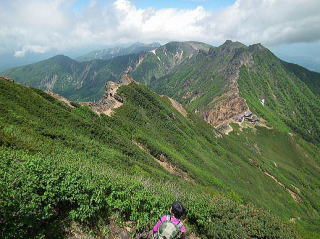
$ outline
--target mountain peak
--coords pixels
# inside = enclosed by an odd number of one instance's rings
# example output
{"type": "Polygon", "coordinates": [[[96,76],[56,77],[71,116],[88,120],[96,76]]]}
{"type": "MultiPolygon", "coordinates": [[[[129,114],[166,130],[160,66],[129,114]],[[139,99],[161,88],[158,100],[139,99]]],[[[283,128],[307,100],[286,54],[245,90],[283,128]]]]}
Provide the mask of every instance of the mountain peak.
{"type": "Polygon", "coordinates": [[[243,49],[247,49],[247,46],[243,44],[240,42],[234,42],[230,40],[226,40],[222,45],[216,48],[210,48],[209,53],[209,55],[215,56],[219,55],[221,56],[231,55],[235,54],[235,52],[243,49]]]}
{"type": "Polygon", "coordinates": [[[206,52],[210,51],[209,50],[212,46],[208,44],[200,42],[194,41],[185,41],[181,42],[177,41],[171,41],[164,45],[163,44],[163,48],[168,50],[171,51],[175,51],[179,49],[187,52],[192,54],[200,50],[202,50],[206,52]]]}
{"type": "Polygon", "coordinates": [[[228,45],[233,43],[232,40],[227,40],[222,44],[224,45],[228,45]]]}
{"type": "Polygon", "coordinates": [[[63,59],[72,59],[67,56],[60,54],[61,55],[57,55],[50,58],[48,59],[58,59],[56,60],[63,59]]]}
{"type": "Polygon", "coordinates": [[[67,56],[63,55],[58,55],[54,56],[46,60],[43,61],[50,61],[60,63],[71,63],[75,62],[74,60],[67,56]]]}
{"type": "Polygon", "coordinates": [[[253,44],[249,46],[249,50],[256,51],[264,50],[268,48],[266,48],[260,43],[256,43],[258,44],[253,44]]]}
{"type": "Polygon", "coordinates": [[[246,48],[247,46],[238,41],[234,42],[230,40],[226,40],[220,47],[225,48],[234,48],[232,49],[239,48],[246,48]]]}

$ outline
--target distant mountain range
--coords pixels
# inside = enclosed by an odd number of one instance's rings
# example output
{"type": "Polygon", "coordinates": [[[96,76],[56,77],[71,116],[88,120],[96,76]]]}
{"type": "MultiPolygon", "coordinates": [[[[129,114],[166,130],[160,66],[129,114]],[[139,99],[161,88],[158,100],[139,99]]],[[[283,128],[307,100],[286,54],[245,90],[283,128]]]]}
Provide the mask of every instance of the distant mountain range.
{"type": "Polygon", "coordinates": [[[104,86],[107,81],[117,81],[125,71],[135,71],[135,76],[143,75],[143,71],[148,68],[148,75],[143,76],[145,81],[150,81],[152,75],[161,76],[167,73],[174,65],[178,64],[187,57],[198,52],[200,46],[207,50],[211,47],[203,43],[170,43],[163,47],[156,48],[156,51],[162,52],[165,64],[159,64],[156,60],[159,58],[154,55],[155,49],[148,52],[144,51],[138,53],[115,57],[107,60],[95,60],[83,62],[78,62],[66,56],[60,55],[56,56],[40,62],[21,67],[13,68],[2,73],[12,77],[17,81],[40,89],[51,90],[61,95],[69,98],[73,100],[80,100],[85,101],[98,100],[103,94],[104,90],[104,86]],[[175,55],[176,49],[184,55],[175,55]],[[149,67],[148,62],[151,62],[152,66],[149,67]],[[154,74],[150,74],[151,70],[154,74]]]}
{"type": "MultiPolygon", "coordinates": [[[[144,44],[139,42],[129,45],[111,46],[105,49],[101,49],[88,52],[87,48],[73,50],[63,53],[78,61],[87,61],[95,59],[110,59],[114,57],[128,54],[137,53],[145,51],[148,51],[160,46],[160,44],[158,43],[144,44]],[[80,56],[79,54],[84,54],[80,56]]],[[[21,56],[15,56],[13,52],[8,53],[0,55],[0,71],[15,67],[21,66],[34,63],[39,61],[44,60],[56,55],[60,54],[56,50],[52,50],[45,53],[38,53],[26,52],[26,54],[21,56]]]]}
{"type": "Polygon", "coordinates": [[[22,67],[14,68],[3,73],[19,82],[42,89],[53,91],[72,100],[89,101],[101,99],[104,91],[104,86],[107,81],[118,81],[123,73],[129,73],[136,81],[141,82],[160,94],[168,95],[184,105],[189,109],[198,113],[208,122],[221,130],[229,128],[229,124],[246,111],[252,111],[260,118],[267,121],[270,127],[277,125],[298,132],[312,142],[320,142],[320,123],[316,119],[320,118],[318,107],[319,105],[320,74],[296,65],[285,62],[279,59],[266,48],[259,44],[252,45],[248,47],[238,42],[227,41],[222,45],[216,48],[201,42],[172,42],[149,51],[115,57],[108,60],[93,60],[80,63],[65,56],[57,56],[41,62],[22,67]]]}
{"type": "Polygon", "coordinates": [[[136,54],[138,53],[150,51],[157,48],[162,45],[159,44],[161,43],[142,44],[144,43],[135,43],[127,47],[117,47],[99,50],[96,50],[88,53],[82,56],[76,58],[76,60],[81,62],[86,61],[97,60],[108,60],[118,56],[121,56],[131,54],[136,54]]]}
{"type": "Polygon", "coordinates": [[[304,67],[311,71],[313,71],[320,72],[320,57],[314,57],[302,55],[290,55],[282,52],[278,50],[275,53],[278,57],[288,62],[294,63],[304,67]]]}
{"type": "Polygon", "coordinates": [[[98,235],[107,234],[113,218],[119,218],[129,231],[145,232],[158,215],[166,211],[171,201],[180,199],[189,207],[186,222],[189,228],[201,238],[303,238],[308,239],[319,238],[320,204],[320,74],[281,60],[261,44],[247,46],[239,42],[227,41],[217,48],[204,43],[190,42],[171,42],[153,49],[103,60],[98,59],[82,62],[60,55],[26,66],[14,68],[1,73],[8,78],[0,77],[0,169],[6,174],[0,174],[0,185],[3,189],[0,194],[0,209],[5,213],[4,238],[55,237],[58,230],[74,233],[73,224],[81,221],[81,228],[87,225],[98,235]]]}

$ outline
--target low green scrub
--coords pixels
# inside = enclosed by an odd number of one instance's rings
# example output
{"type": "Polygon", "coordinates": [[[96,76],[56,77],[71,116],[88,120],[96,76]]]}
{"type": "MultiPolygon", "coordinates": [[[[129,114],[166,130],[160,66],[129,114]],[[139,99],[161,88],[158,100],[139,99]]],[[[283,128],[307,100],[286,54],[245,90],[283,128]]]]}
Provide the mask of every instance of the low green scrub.
{"type": "Polygon", "coordinates": [[[162,214],[167,213],[172,201],[180,200],[189,208],[186,220],[188,228],[204,238],[290,238],[296,237],[290,226],[281,222],[300,215],[304,223],[301,227],[317,232],[313,226],[319,217],[318,213],[310,213],[318,210],[316,199],[319,194],[317,175],[317,170],[313,167],[318,156],[314,148],[301,139],[297,144],[287,139],[280,147],[286,152],[282,155],[277,144],[268,144],[278,137],[285,140],[288,135],[277,131],[270,131],[264,128],[246,132],[236,130],[227,137],[216,139],[214,129],[191,112],[186,118],[173,108],[167,97],[161,97],[141,85],[133,84],[120,88],[118,92],[124,100],[124,105],[111,117],[103,115],[99,116],[86,107],[79,106],[72,108],[60,102],[41,91],[0,80],[0,209],[4,216],[0,220],[1,238],[20,238],[63,237],[72,221],[78,221],[83,227],[93,228],[98,235],[101,229],[97,225],[103,220],[106,225],[113,214],[119,214],[123,221],[133,221],[138,232],[149,230],[162,214]],[[287,185],[293,184],[303,191],[303,203],[297,205],[285,190],[263,174],[249,159],[250,158],[273,173],[287,185]],[[154,158],[163,155],[172,166],[183,171],[194,180],[194,184],[160,166],[154,158]],[[306,161],[305,168],[298,171],[297,157],[306,161]],[[274,156],[280,168],[272,168],[272,157],[274,156]],[[276,218],[264,210],[270,210],[282,219],[276,218]],[[142,151],[135,143],[138,142],[147,149],[142,151]],[[297,152],[298,156],[287,153],[291,151],[297,152]]]}
{"type": "MultiPolygon", "coordinates": [[[[92,227],[99,218],[107,222],[109,217],[116,213],[120,214],[123,221],[135,221],[135,227],[138,231],[149,230],[157,220],[159,216],[167,212],[171,202],[176,199],[173,194],[161,188],[160,183],[152,183],[153,192],[139,180],[115,174],[111,171],[105,174],[98,173],[97,168],[86,168],[75,162],[63,160],[57,162],[59,155],[52,157],[40,154],[32,155],[22,151],[15,151],[11,149],[1,148],[0,155],[0,209],[2,213],[0,232],[1,238],[40,238],[44,237],[55,238],[63,237],[66,230],[72,221],[77,221],[84,227],[92,227]]],[[[190,195],[185,192],[180,197],[188,208],[187,223],[205,238],[294,238],[295,234],[278,220],[265,211],[255,209],[250,206],[242,206],[232,201],[218,197],[209,197],[203,194],[190,195]]],[[[95,228],[97,235],[101,228],[95,228]]]]}

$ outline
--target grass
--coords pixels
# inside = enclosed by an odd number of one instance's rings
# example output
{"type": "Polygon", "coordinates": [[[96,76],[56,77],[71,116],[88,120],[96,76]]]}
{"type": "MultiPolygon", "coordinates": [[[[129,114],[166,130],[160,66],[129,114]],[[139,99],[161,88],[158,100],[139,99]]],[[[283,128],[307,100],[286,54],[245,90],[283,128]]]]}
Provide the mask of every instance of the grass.
{"type": "MultiPolygon", "coordinates": [[[[101,218],[107,222],[114,212],[118,213],[123,221],[134,221],[138,232],[150,228],[160,215],[167,211],[171,202],[178,199],[188,207],[187,222],[189,230],[193,230],[203,238],[234,238],[238,236],[260,238],[292,238],[297,237],[291,226],[283,222],[295,210],[301,207],[308,211],[308,207],[297,205],[279,215],[282,219],[274,216],[265,209],[276,211],[286,206],[282,199],[291,200],[281,188],[276,188],[274,193],[259,195],[267,185],[274,188],[274,183],[246,161],[246,156],[252,151],[242,152],[234,136],[221,139],[215,138],[213,128],[192,114],[186,118],[174,109],[167,98],[159,96],[140,85],[133,84],[121,88],[119,93],[125,102],[112,117],[96,115],[86,107],[71,108],[38,90],[0,80],[0,111],[0,178],[0,207],[4,216],[1,222],[1,238],[63,237],[69,225],[75,221],[99,234],[106,226],[98,223],[101,218]],[[196,181],[194,186],[177,175],[170,174],[153,159],[163,154],[170,163],[183,170],[196,181]],[[150,154],[136,146],[132,141],[137,141],[147,147],[150,154]],[[247,180],[262,183],[248,185],[247,180]],[[275,198],[275,202],[270,204],[270,198],[275,198]],[[252,203],[262,208],[258,210],[252,203]]],[[[303,141],[309,151],[313,152],[308,143],[303,141]]],[[[317,196],[310,190],[310,195],[317,196]]]]}

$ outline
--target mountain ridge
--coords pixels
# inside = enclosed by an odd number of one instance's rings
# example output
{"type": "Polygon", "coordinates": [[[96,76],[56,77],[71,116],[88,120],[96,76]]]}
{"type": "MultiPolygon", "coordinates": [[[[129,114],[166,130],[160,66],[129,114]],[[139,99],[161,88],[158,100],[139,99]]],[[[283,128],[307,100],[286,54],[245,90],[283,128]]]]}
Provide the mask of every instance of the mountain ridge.
{"type": "MultiPolygon", "coordinates": [[[[118,207],[119,213],[129,213],[130,219],[140,221],[138,229],[150,223],[149,218],[157,215],[150,214],[150,205],[154,205],[156,199],[149,198],[148,193],[163,189],[156,181],[163,180],[173,181],[182,188],[179,195],[189,198],[208,193],[210,199],[196,203],[185,198],[189,211],[188,222],[197,227],[196,232],[206,238],[229,238],[233,235],[249,235],[253,237],[276,235],[275,238],[293,238],[295,237],[271,218],[261,213],[262,223],[251,217],[250,209],[242,211],[245,204],[250,203],[271,211],[281,217],[283,221],[296,221],[290,225],[297,226],[305,238],[310,238],[318,232],[316,225],[318,220],[316,200],[320,193],[317,187],[319,180],[317,166],[320,159],[313,145],[305,141],[298,135],[290,135],[279,130],[262,127],[240,129],[233,125],[234,131],[221,138],[214,128],[202,120],[190,110],[186,117],[173,108],[172,103],[167,97],[157,95],[141,84],[133,83],[119,87],[117,93],[124,103],[110,116],[98,115],[85,106],[70,102],[73,107],[55,99],[40,90],[25,87],[6,80],[0,80],[0,111],[0,143],[2,148],[0,155],[3,159],[9,155],[12,161],[0,160],[1,164],[12,177],[1,180],[2,185],[13,185],[9,179],[21,181],[21,185],[27,182],[42,187],[38,180],[44,180],[59,185],[53,169],[60,170],[60,164],[64,165],[69,173],[72,168],[86,176],[84,169],[94,170],[82,186],[82,178],[78,175],[72,183],[52,188],[39,189],[39,193],[48,190],[48,195],[54,195],[51,200],[36,204],[39,208],[60,197],[57,193],[61,189],[66,190],[60,200],[72,200],[80,194],[76,202],[86,208],[86,201],[80,201],[84,197],[90,197],[92,188],[99,191],[92,198],[102,195],[110,200],[107,204],[114,209],[118,203],[112,201],[99,184],[89,183],[92,177],[109,177],[110,173],[108,168],[118,171],[128,185],[137,176],[145,178],[147,185],[153,185],[140,194],[134,190],[134,200],[152,200],[142,203],[149,208],[143,209],[129,200],[133,192],[123,186],[120,200],[127,203],[118,207]],[[235,206],[229,201],[220,201],[210,197],[216,195],[227,196],[243,206],[235,206]],[[245,226],[240,226],[239,213],[251,222],[245,226]],[[71,199],[67,195],[76,181],[78,186],[71,199]],[[197,219],[212,222],[203,227],[197,219]],[[209,201],[215,207],[215,211],[206,206],[209,201]],[[16,170],[21,165],[29,165],[27,169],[16,170]],[[29,160],[35,152],[36,154],[37,161],[29,160]],[[255,227],[263,234],[257,235],[255,227]],[[189,178],[196,186],[190,184],[189,178]],[[54,167],[48,166],[51,161],[54,167]],[[38,166],[35,171],[32,165],[38,166]],[[226,204],[233,208],[225,208],[226,204]],[[199,203],[204,204],[193,208],[199,203]],[[88,183],[91,189],[85,187],[88,183]]],[[[83,212],[82,207],[73,209],[79,216],[87,218],[88,213],[100,213],[96,207],[87,207],[91,210],[83,212]]],[[[113,195],[118,195],[116,183],[121,179],[112,178],[113,195]]],[[[31,204],[19,204],[18,197],[14,197],[19,209],[31,204]]],[[[8,206],[5,210],[15,210],[10,206],[11,198],[5,198],[8,206]]],[[[23,195],[38,197],[38,190],[23,195]]],[[[107,210],[101,200],[94,204],[107,210]]],[[[258,209],[252,211],[254,216],[263,212],[258,209]]],[[[32,216],[34,211],[27,210],[27,215],[32,216]]],[[[165,198],[173,199],[169,192],[165,198]]],[[[15,232],[24,228],[21,224],[15,232]]],[[[30,190],[26,185],[21,190],[30,190]]],[[[19,215],[10,211],[8,215],[19,215]]],[[[177,194],[177,187],[171,189],[177,194]]],[[[68,214],[70,208],[63,210],[68,214]]],[[[164,201],[161,210],[166,206],[164,201]]],[[[38,220],[30,220],[36,224],[38,220]]],[[[93,182],[100,182],[101,178],[93,182]]],[[[8,186],[6,190],[12,189],[8,186]]]]}
{"type": "MultiPolygon", "coordinates": [[[[311,124],[313,129],[308,128],[303,134],[306,139],[319,142],[318,134],[320,127],[316,120],[318,114],[316,108],[320,86],[320,74],[305,69],[282,61],[266,48],[260,44],[255,44],[248,46],[238,42],[227,41],[217,48],[200,42],[170,42],[151,51],[142,53],[117,57],[107,61],[99,60],[71,65],[75,68],[79,65],[78,70],[56,75],[53,68],[49,75],[36,73],[43,76],[38,77],[33,86],[51,90],[57,85],[54,91],[73,100],[97,100],[101,98],[106,81],[118,81],[123,73],[128,73],[137,81],[145,84],[157,93],[167,95],[181,103],[191,110],[197,112],[208,122],[221,130],[226,129],[230,131],[230,123],[238,123],[237,119],[247,112],[255,111],[251,120],[255,122],[261,122],[264,126],[268,121],[271,128],[279,125],[284,129],[302,133],[297,129],[301,126],[305,128],[307,124],[311,124]],[[285,90],[290,95],[307,94],[313,102],[309,102],[302,96],[305,105],[310,105],[306,113],[300,113],[297,118],[292,120],[288,118],[290,112],[297,112],[296,106],[292,105],[286,109],[279,107],[275,114],[268,104],[271,100],[273,105],[279,105],[278,99],[265,99],[266,92],[256,89],[258,86],[250,83],[251,93],[260,92],[260,96],[254,95],[255,101],[249,100],[250,96],[243,94],[250,77],[257,78],[260,82],[261,72],[265,72],[266,86],[265,90],[272,91],[274,96],[278,90],[273,82],[279,81],[278,76],[283,78],[282,84],[295,86],[285,90]],[[278,69],[279,75],[275,75],[272,68],[278,69]],[[244,69],[249,70],[248,76],[243,75],[244,69]],[[302,115],[308,114],[307,119],[302,115]],[[307,86],[311,91],[306,90],[307,86]]],[[[24,75],[27,68],[19,68],[15,70],[4,72],[11,77],[24,75]]],[[[295,98],[283,95],[279,99],[287,101],[289,105],[295,98]]],[[[26,76],[31,80],[33,74],[26,76]]],[[[18,76],[16,81],[23,81],[18,76]]]]}
{"type": "Polygon", "coordinates": [[[161,46],[161,45],[162,44],[154,42],[156,43],[145,44],[137,42],[127,47],[117,47],[104,49],[100,50],[96,50],[88,53],[82,56],[76,58],[76,60],[81,62],[95,60],[107,60],[111,59],[115,57],[131,54],[138,54],[143,52],[147,52],[157,48],[161,46]]]}
{"type": "MultiPolygon", "coordinates": [[[[248,111],[256,111],[258,104],[260,107],[268,108],[268,102],[265,104],[266,99],[261,96],[255,99],[255,107],[247,104],[248,98],[243,92],[247,84],[242,73],[245,68],[251,70],[248,76],[258,78],[259,72],[267,72],[269,81],[268,87],[263,90],[279,91],[272,82],[276,82],[280,76],[283,80],[281,84],[296,85],[285,91],[293,91],[289,94],[307,94],[312,101],[307,100],[303,97],[306,106],[308,105],[313,109],[307,113],[312,119],[303,117],[301,114],[298,120],[302,123],[313,124],[313,130],[319,132],[319,126],[316,119],[318,113],[316,105],[319,100],[317,91],[320,80],[320,74],[315,73],[303,74],[306,77],[302,81],[294,70],[288,70],[288,67],[270,51],[260,44],[251,45],[247,47],[242,44],[226,41],[223,45],[208,52],[199,54],[178,66],[175,70],[163,77],[153,81],[150,87],[158,93],[167,95],[174,98],[180,102],[185,104],[190,109],[199,113],[210,123],[219,128],[227,128],[230,122],[237,122],[236,118],[248,111]],[[273,71],[274,66],[280,74],[276,75],[273,71]],[[311,91],[304,91],[311,86],[311,91]],[[202,69],[209,69],[203,73],[202,69]]],[[[287,118],[289,108],[283,108],[279,114],[278,118],[285,118],[286,124],[290,124],[291,129],[295,130],[297,126],[292,127],[291,119],[287,118]]],[[[304,136],[317,142],[319,141],[319,133],[311,132],[308,136],[305,133],[304,136]]],[[[261,121],[274,121],[274,119],[264,119],[264,114],[257,114],[261,121]]],[[[258,91],[255,84],[250,84],[252,94],[258,91]]],[[[296,100],[295,96],[285,96],[288,102],[296,100]]],[[[290,108],[297,108],[291,104],[290,108]]],[[[310,72],[303,68],[305,72],[310,72]]],[[[282,123],[278,121],[278,125],[282,123]]],[[[278,117],[274,115],[273,118],[278,117]]]]}

